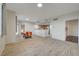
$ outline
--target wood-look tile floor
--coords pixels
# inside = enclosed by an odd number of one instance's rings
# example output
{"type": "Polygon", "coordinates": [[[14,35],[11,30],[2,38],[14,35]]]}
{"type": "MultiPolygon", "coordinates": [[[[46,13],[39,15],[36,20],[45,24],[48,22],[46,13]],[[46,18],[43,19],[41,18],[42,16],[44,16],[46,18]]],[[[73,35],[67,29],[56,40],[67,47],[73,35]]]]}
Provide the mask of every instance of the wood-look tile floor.
{"type": "Polygon", "coordinates": [[[4,51],[3,52],[2,56],[78,56],[79,54],[79,47],[76,43],[66,42],[54,39],[48,38],[37,37],[33,37],[30,39],[26,39],[22,41],[22,40],[18,42],[7,44],[4,51]]]}

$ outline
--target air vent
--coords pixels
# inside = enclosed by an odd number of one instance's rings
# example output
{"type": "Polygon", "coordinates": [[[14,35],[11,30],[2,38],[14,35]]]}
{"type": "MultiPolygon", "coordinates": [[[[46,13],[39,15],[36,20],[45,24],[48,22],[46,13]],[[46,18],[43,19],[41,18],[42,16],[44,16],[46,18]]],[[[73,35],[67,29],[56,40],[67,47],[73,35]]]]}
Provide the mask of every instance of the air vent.
{"type": "Polygon", "coordinates": [[[57,18],[52,19],[55,21],[59,19],[57,18]]]}

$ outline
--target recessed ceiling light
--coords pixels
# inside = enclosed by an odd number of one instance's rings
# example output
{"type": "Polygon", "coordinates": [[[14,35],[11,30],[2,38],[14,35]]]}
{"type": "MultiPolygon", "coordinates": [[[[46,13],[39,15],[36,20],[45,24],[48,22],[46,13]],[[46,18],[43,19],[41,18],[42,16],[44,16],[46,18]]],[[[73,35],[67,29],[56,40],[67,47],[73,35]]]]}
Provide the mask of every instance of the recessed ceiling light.
{"type": "Polygon", "coordinates": [[[38,2],[37,7],[42,7],[43,6],[40,2],[39,4],[38,2]]]}
{"type": "Polygon", "coordinates": [[[27,22],[29,19],[30,18],[26,18],[27,22]]]}

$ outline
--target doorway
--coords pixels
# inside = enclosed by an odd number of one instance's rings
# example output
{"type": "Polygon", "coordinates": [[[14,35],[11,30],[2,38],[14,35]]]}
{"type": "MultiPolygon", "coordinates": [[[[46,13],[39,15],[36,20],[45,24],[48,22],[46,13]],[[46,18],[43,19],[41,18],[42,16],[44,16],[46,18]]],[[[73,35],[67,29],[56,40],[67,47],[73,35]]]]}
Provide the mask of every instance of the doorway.
{"type": "Polygon", "coordinates": [[[77,43],[78,43],[78,19],[74,19],[76,20],[72,20],[66,21],[66,41],[77,43]]]}

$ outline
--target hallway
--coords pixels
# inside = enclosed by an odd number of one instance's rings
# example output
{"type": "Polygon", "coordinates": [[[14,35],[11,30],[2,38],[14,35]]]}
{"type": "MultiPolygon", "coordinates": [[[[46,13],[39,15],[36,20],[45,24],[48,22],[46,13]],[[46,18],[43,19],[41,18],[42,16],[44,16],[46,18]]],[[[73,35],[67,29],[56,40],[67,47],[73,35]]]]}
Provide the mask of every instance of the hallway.
{"type": "Polygon", "coordinates": [[[4,51],[2,55],[11,56],[57,56],[62,55],[60,56],[65,55],[63,56],[69,55],[73,55],[71,56],[76,55],[76,56],[79,55],[79,47],[76,43],[66,42],[58,40],[52,39],[48,37],[47,38],[34,36],[30,39],[29,37],[29,39],[25,39],[25,40],[13,43],[9,44],[7,44],[4,51]]]}

